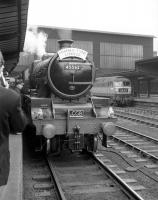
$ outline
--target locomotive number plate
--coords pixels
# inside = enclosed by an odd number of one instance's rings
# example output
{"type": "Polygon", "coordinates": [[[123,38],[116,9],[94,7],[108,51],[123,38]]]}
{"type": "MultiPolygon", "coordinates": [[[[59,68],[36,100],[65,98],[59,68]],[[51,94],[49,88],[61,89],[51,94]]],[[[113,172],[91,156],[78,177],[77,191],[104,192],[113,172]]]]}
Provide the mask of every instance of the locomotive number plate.
{"type": "Polygon", "coordinates": [[[119,88],[119,92],[124,92],[124,93],[128,92],[128,88],[119,88]]]}
{"type": "Polygon", "coordinates": [[[72,118],[83,118],[84,116],[84,110],[69,110],[69,117],[72,118]]]}
{"type": "Polygon", "coordinates": [[[69,63],[64,66],[64,70],[69,70],[80,71],[82,69],[82,65],[73,63],[69,63]]]}

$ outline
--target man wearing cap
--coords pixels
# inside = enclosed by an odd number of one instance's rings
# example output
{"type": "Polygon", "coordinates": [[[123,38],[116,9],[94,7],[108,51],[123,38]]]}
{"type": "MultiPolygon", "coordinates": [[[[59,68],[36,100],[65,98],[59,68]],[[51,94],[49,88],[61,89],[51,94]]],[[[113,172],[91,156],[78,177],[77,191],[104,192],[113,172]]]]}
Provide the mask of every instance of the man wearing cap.
{"type": "MultiPolygon", "coordinates": [[[[18,94],[14,91],[8,88],[9,89],[6,88],[2,85],[0,85],[0,199],[3,198],[5,187],[6,183],[7,184],[10,167],[10,162],[9,141],[9,133],[12,132],[22,132],[26,124],[26,120],[23,113],[21,106],[20,95],[18,94]]],[[[0,53],[0,62],[1,66],[0,67],[2,67],[4,61],[3,60],[2,53],[0,53]]]]}

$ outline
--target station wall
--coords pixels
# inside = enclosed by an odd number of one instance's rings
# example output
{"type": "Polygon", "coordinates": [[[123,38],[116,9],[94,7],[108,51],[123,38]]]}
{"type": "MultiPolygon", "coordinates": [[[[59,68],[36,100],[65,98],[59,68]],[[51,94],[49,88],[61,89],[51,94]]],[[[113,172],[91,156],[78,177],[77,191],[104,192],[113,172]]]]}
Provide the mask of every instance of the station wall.
{"type": "Polygon", "coordinates": [[[58,49],[58,40],[63,39],[70,39],[74,40],[73,47],[77,47],[82,48],[88,52],[89,56],[94,62],[97,69],[97,76],[104,76],[109,73],[124,71],[131,70],[135,70],[135,61],[137,60],[149,58],[153,56],[153,37],[151,36],[136,35],[128,34],[115,33],[90,31],[82,30],[76,30],[61,29],[50,27],[39,27],[39,31],[45,32],[48,36],[46,48],[46,52],[56,52],[58,49]]]}

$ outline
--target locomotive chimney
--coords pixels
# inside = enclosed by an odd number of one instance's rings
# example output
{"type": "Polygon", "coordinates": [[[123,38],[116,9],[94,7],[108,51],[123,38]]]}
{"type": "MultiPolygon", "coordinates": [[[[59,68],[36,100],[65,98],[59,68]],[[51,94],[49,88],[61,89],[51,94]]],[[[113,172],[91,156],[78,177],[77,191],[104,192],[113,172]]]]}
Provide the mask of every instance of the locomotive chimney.
{"type": "Polygon", "coordinates": [[[58,41],[59,45],[59,49],[65,48],[69,48],[73,46],[72,45],[74,41],[69,39],[64,39],[66,40],[60,40],[58,41]]]}

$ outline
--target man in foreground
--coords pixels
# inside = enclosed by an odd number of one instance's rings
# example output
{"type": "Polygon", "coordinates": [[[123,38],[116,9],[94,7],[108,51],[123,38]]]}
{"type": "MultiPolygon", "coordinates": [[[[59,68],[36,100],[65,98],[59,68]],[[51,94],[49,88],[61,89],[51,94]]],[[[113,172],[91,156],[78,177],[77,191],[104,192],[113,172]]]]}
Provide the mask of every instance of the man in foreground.
{"type": "MultiPolygon", "coordinates": [[[[22,110],[21,105],[20,95],[18,94],[14,91],[8,88],[6,88],[2,85],[0,85],[0,200],[3,195],[3,191],[7,183],[9,174],[10,166],[10,162],[9,143],[9,134],[12,132],[22,132],[26,124],[26,120],[22,110]]],[[[0,73],[0,77],[1,79],[1,75],[4,73],[0,73]]],[[[0,65],[1,68],[3,66],[1,65],[0,65]]]]}

